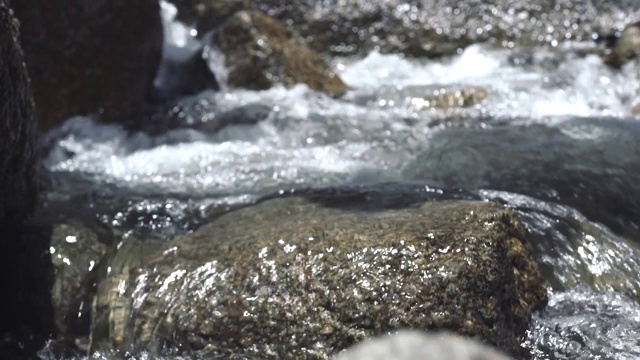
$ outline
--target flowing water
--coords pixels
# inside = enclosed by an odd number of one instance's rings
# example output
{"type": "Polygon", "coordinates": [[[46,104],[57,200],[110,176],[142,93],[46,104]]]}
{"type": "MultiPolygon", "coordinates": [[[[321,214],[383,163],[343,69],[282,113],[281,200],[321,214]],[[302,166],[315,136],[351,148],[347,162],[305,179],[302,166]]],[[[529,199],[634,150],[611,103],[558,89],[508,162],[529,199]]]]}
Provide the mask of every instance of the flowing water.
{"type": "MultiPolygon", "coordinates": [[[[42,216],[66,218],[81,217],[96,218],[128,234],[135,233],[162,241],[200,226],[214,209],[249,203],[261,196],[298,189],[343,186],[397,196],[411,196],[416,192],[438,194],[442,197],[485,199],[501,202],[518,213],[534,241],[536,255],[550,284],[548,308],[535,316],[524,342],[538,359],[640,359],[640,240],[633,216],[640,209],[635,170],[631,168],[635,160],[622,161],[640,155],[634,141],[615,141],[638,131],[630,107],[639,85],[631,66],[616,72],[606,67],[597,55],[589,55],[592,44],[576,43],[550,48],[498,49],[474,44],[452,57],[434,60],[416,60],[373,52],[363,59],[336,59],[334,64],[351,90],[345,97],[335,100],[301,85],[288,89],[277,87],[264,91],[226,90],[202,93],[182,101],[185,105],[179,116],[182,122],[165,132],[129,132],[116,125],[100,125],[87,118],[73,118],[49,136],[50,152],[44,162],[49,173],[52,189],[44,194],[42,216]],[[518,165],[508,183],[496,186],[490,181],[475,187],[455,186],[432,174],[441,168],[421,159],[443,138],[455,130],[463,149],[466,139],[481,133],[490,142],[502,128],[523,128],[521,143],[517,135],[510,140],[513,150],[541,152],[540,161],[549,166],[539,171],[534,157],[518,165]],[[455,109],[425,108],[425,95],[466,88],[484,88],[489,95],[477,105],[455,109]],[[555,170],[588,166],[584,179],[601,174],[593,169],[606,169],[607,179],[624,185],[611,187],[597,179],[587,182],[570,178],[548,183],[544,193],[537,192],[535,182],[521,182],[530,167],[541,179],[552,178],[555,170]],[[200,125],[230,113],[259,117],[258,123],[230,125],[215,133],[200,125]],[[623,226],[614,230],[606,218],[584,211],[617,199],[626,199],[623,209],[606,210],[623,226]],[[545,133],[528,134],[528,129],[537,127],[566,134],[566,148],[556,149],[545,133]],[[619,163],[600,155],[602,144],[614,146],[619,163]],[[547,159],[544,154],[577,150],[568,157],[547,159]],[[585,126],[572,126],[584,120],[585,126]]],[[[174,21],[167,24],[168,41],[175,47],[194,48],[187,29],[174,21]]],[[[455,173],[465,174],[472,166],[452,155],[445,163],[455,173]]],[[[214,49],[209,49],[209,59],[219,78],[224,75],[214,49]]],[[[469,153],[480,154],[483,150],[469,145],[469,153]]],[[[52,359],[46,347],[40,356],[52,359]]],[[[150,359],[149,355],[140,353],[133,358],[150,359]]],[[[171,9],[165,6],[165,16],[171,17],[171,9]]],[[[502,155],[509,162],[510,151],[502,155]]]]}

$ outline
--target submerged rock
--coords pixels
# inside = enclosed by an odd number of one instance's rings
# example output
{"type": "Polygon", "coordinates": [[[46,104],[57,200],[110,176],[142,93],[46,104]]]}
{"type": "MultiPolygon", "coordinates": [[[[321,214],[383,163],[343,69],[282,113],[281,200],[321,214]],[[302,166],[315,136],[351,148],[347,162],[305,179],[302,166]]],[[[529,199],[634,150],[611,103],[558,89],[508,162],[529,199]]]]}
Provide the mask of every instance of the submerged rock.
{"type": "Polygon", "coordinates": [[[459,49],[474,43],[489,41],[501,46],[554,44],[565,41],[590,41],[623,29],[629,23],[640,20],[640,9],[636,3],[623,0],[608,1],[572,0],[515,1],[511,0],[454,2],[447,0],[405,1],[397,0],[371,1],[349,0],[339,2],[318,0],[263,0],[250,2],[238,0],[169,0],[178,8],[178,18],[189,24],[194,24],[201,33],[220,25],[235,12],[241,9],[259,9],[288,25],[288,30],[315,50],[324,54],[341,55],[363,55],[375,49],[389,53],[402,53],[414,56],[435,56],[455,54],[459,49]]]}
{"type": "Polygon", "coordinates": [[[445,332],[439,333],[425,333],[414,331],[401,331],[396,334],[367,340],[335,356],[332,360],[510,360],[509,357],[473,340],[445,332]]]}
{"type": "Polygon", "coordinates": [[[427,202],[417,207],[394,210],[376,210],[360,211],[323,206],[300,197],[270,200],[223,215],[208,226],[155,248],[145,242],[131,242],[116,253],[108,265],[112,273],[100,284],[94,305],[92,332],[92,350],[109,349],[115,346],[124,351],[145,351],[209,356],[287,359],[301,358],[322,359],[367,337],[403,328],[444,329],[475,337],[513,353],[521,351],[519,342],[532,311],[542,308],[546,301],[546,290],[520,224],[511,211],[492,203],[451,201],[427,202]]]}
{"type": "Polygon", "coordinates": [[[476,189],[493,189],[528,195],[539,199],[566,204],[579,210],[591,220],[601,222],[620,234],[638,236],[640,227],[640,195],[637,185],[640,181],[640,147],[637,140],[640,135],[640,124],[635,120],[622,120],[611,118],[579,118],[559,121],[551,126],[540,124],[484,128],[449,128],[438,132],[428,141],[426,149],[402,171],[408,180],[433,181],[453,188],[476,189]]]}
{"type": "Polygon", "coordinates": [[[227,86],[259,90],[267,89],[276,84],[283,84],[288,87],[300,82],[306,84],[311,88],[325,93],[330,96],[339,96],[346,92],[347,88],[338,75],[333,71],[329,67],[318,54],[304,45],[289,37],[285,26],[262,12],[256,11],[240,11],[227,20],[217,31],[213,38],[214,46],[218,48],[225,58],[225,62],[228,69],[227,86]]]}
{"type": "MultiPolygon", "coordinates": [[[[162,108],[155,114],[151,115],[151,120],[142,124],[141,129],[147,133],[156,135],[165,133],[169,130],[178,129],[195,129],[210,134],[214,134],[228,126],[254,125],[268,118],[272,111],[272,106],[259,103],[250,103],[239,106],[232,107],[227,104],[218,102],[210,90],[193,96],[182,98],[171,104],[162,108]]],[[[171,139],[166,140],[171,143],[171,139]]]]}
{"type": "Polygon", "coordinates": [[[32,78],[39,123],[42,129],[49,129],[75,115],[99,114],[103,120],[123,123],[138,120],[141,114],[161,57],[163,39],[159,5],[157,0],[143,0],[132,2],[124,0],[106,1],[21,0],[11,2],[22,25],[22,43],[29,73],[32,78]]]}
{"type": "Polygon", "coordinates": [[[446,110],[453,110],[470,107],[481,103],[488,95],[488,91],[483,87],[458,85],[454,86],[433,86],[410,86],[399,89],[394,87],[388,89],[377,89],[377,95],[362,95],[354,98],[354,102],[365,105],[384,107],[395,107],[399,104],[403,104],[408,108],[417,111],[422,111],[431,109],[446,110]]]}

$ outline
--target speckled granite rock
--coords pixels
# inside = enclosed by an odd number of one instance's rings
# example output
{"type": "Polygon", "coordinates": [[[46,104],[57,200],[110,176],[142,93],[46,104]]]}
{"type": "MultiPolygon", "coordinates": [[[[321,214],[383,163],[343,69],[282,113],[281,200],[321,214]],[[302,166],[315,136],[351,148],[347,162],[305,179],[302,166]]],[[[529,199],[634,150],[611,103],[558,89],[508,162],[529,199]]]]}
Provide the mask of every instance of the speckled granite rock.
{"type": "Polygon", "coordinates": [[[359,211],[325,207],[304,198],[294,197],[270,200],[223,215],[208,226],[153,249],[145,242],[133,243],[117,252],[110,262],[111,275],[100,284],[94,306],[92,349],[148,350],[154,353],[171,350],[178,354],[269,359],[326,359],[329,355],[367,337],[400,328],[446,329],[478,338],[513,353],[520,352],[519,340],[533,311],[546,305],[546,290],[520,224],[510,210],[489,202],[426,202],[422,206],[397,210],[359,211]]]}
{"type": "Polygon", "coordinates": [[[262,12],[256,11],[239,11],[230,18],[218,29],[213,38],[213,42],[225,57],[225,63],[228,68],[227,86],[259,90],[267,89],[276,84],[291,86],[297,83],[305,83],[311,88],[325,93],[331,96],[338,96],[346,92],[347,88],[338,75],[311,49],[289,37],[285,26],[262,12]]]}
{"type": "Polygon", "coordinates": [[[389,335],[367,340],[347,350],[332,358],[334,360],[510,360],[511,358],[473,340],[445,332],[439,333],[426,333],[414,331],[401,331],[396,334],[389,335]]]}
{"type": "Polygon", "coordinates": [[[548,0],[533,1],[511,0],[490,1],[486,0],[457,2],[446,0],[395,0],[373,1],[347,0],[338,2],[326,0],[264,0],[254,1],[232,0],[171,0],[178,8],[178,17],[187,23],[196,25],[201,33],[218,26],[235,12],[249,7],[261,10],[288,25],[287,29],[315,50],[324,54],[341,55],[365,54],[376,48],[383,52],[399,52],[414,56],[435,56],[453,54],[459,49],[473,43],[492,42],[500,46],[553,44],[564,41],[587,41],[622,30],[627,24],[640,20],[640,4],[634,1],[548,0]]]}
{"type": "Polygon", "coordinates": [[[13,0],[12,5],[22,25],[22,43],[29,72],[32,80],[40,127],[45,130],[54,127],[73,115],[100,114],[103,120],[123,123],[139,120],[161,56],[163,38],[159,4],[157,0],[139,0],[134,2],[123,0],[68,1],[63,0],[13,0]]]}
{"type": "Polygon", "coordinates": [[[19,24],[4,1],[0,1],[0,180],[0,224],[5,223],[13,224],[23,221],[25,216],[32,211],[36,200],[36,156],[34,151],[36,126],[34,116],[34,108],[31,92],[30,83],[23,58],[23,53],[20,47],[18,30],[19,24]]]}

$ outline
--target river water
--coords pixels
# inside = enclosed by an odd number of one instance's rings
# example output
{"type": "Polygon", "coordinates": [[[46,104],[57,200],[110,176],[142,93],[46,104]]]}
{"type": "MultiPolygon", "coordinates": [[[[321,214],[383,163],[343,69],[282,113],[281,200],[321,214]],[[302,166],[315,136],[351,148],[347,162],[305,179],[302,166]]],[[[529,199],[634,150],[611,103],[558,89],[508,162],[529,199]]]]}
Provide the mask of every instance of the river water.
{"type": "MultiPolygon", "coordinates": [[[[631,115],[632,102],[639,85],[631,66],[616,72],[606,67],[598,56],[590,54],[593,44],[568,43],[552,48],[501,49],[474,44],[451,58],[414,60],[395,54],[370,53],[366,58],[335,59],[334,65],[351,89],[345,97],[335,100],[301,85],[288,89],[277,87],[264,91],[225,90],[198,94],[182,101],[189,106],[180,115],[186,125],[207,121],[231,111],[260,117],[258,124],[232,125],[214,133],[192,126],[178,126],[162,134],[129,133],[117,125],[100,125],[87,118],[73,118],[49,136],[51,150],[44,163],[51,176],[51,188],[43,197],[43,216],[64,218],[92,217],[123,231],[162,240],[198,227],[214,209],[248,203],[264,195],[290,192],[295,189],[347,186],[388,196],[410,196],[416,192],[447,197],[494,200],[516,210],[532,237],[537,257],[550,284],[548,309],[535,315],[524,342],[538,359],[640,359],[640,236],[634,215],[640,213],[640,194],[636,189],[640,164],[639,126],[631,115]],[[484,88],[489,95],[477,105],[451,110],[421,108],[424,94],[463,88],[484,88]],[[483,161],[489,163],[480,171],[473,166],[483,161]],[[500,172],[501,182],[490,176],[500,172]]],[[[175,22],[167,22],[168,40],[172,46],[194,46],[187,29],[175,22]]],[[[223,75],[219,60],[210,62],[220,79],[223,75]]],[[[45,359],[52,359],[47,347],[40,354],[45,359]]],[[[166,19],[171,20],[171,8],[164,7],[166,19]]],[[[136,354],[134,358],[149,359],[148,354],[136,354]]]]}

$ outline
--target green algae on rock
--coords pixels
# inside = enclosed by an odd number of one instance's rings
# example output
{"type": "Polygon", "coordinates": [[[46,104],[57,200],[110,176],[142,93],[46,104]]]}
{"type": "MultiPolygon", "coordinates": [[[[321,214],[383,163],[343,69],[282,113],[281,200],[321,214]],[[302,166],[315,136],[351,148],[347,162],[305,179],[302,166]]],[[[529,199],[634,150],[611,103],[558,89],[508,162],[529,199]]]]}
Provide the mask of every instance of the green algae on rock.
{"type": "Polygon", "coordinates": [[[278,83],[291,86],[297,83],[305,83],[312,89],[323,92],[330,96],[339,96],[347,91],[347,87],[340,78],[317,53],[295,40],[290,38],[284,25],[260,11],[240,11],[227,20],[216,32],[213,40],[214,44],[224,56],[228,71],[227,86],[261,90],[267,89],[278,83]]]}
{"type": "Polygon", "coordinates": [[[325,359],[331,354],[367,337],[402,328],[445,329],[480,339],[512,353],[520,352],[519,342],[532,312],[546,304],[546,289],[520,224],[511,211],[493,203],[452,201],[428,202],[418,207],[398,210],[358,211],[325,207],[303,198],[291,197],[270,200],[226,214],[194,233],[177,238],[144,255],[119,262],[98,289],[92,335],[92,350],[107,350],[115,346],[124,351],[139,350],[208,356],[232,356],[286,359],[302,358],[325,359]]]}

